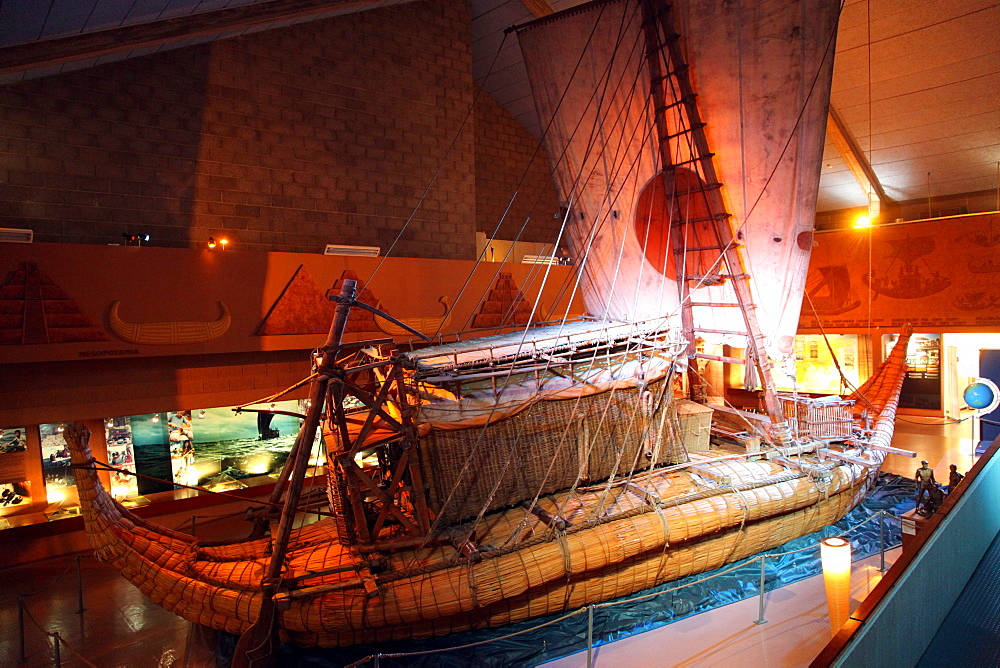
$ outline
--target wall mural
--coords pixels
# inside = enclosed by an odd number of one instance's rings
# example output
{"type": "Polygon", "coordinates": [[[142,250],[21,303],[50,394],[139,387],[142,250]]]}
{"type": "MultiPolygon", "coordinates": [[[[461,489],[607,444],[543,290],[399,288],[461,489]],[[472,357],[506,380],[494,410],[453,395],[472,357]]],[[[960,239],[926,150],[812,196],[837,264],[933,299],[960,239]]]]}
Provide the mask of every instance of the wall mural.
{"type": "MultiPolygon", "coordinates": [[[[338,294],[345,279],[356,280],[359,286],[356,299],[384,311],[384,306],[364,284],[352,270],[344,270],[329,291],[320,287],[301,263],[277,299],[272,305],[256,332],[258,336],[305,334],[324,334],[328,332],[335,313],[336,303],[328,298],[327,294],[338,294]]],[[[345,332],[369,332],[378,331],[373,314],[356,308],[351,314],[345,332]]]]}
{"type": "Polygon", "coordinates": [[[526,301],[511,273],[500,272],[492,287],[482,300],[472,322],[472,329],[497,327],[520,324],[525,324],[539,320],[538,316],[532,316],[532,305],[526,301]]]}
{"type": "Polygon", "coordinates": [[[801,332],[823,329],[859,329],[871,327],[897,329],[909,321],[916,327],[937,331],[997,331],[1000,326],[1000,289],[991,278],[1000,275],[1000,260],[996,259],[994,246],[1000,243],[1000,214],[983,214],[820,233],[816,235],[799,326],[801,332]]]}
{"type": "MultiPolygon", "coordinates": [[[[0,275],[7,278],[0,290],[0,344],[0,363],[8,363],[285,350],[307,350],[321,344],[333,318],[336,304],[326,294],[338,292],[346,279],[359,281],[358,299],[402,321],[414,321],[423,332],[466,327],[493,327],[502,323],[525,323],[541,288],[543,302],[555,312],[581,313],[580,303],[566,304],[573,292],[564,288],[574,269],[570,266],[548,266],[543,273],[534,265],[412,258],[372,258],[293,253],[217,252],[193,249],[36,243],[22,245],[0,259],[0,275]],[[72,289],[72,300],[61,286],[72,289]]],[[[353,309],[343,339],[348,342],[385,336],[371,312],[353,309]]],[[[394,337],[410,339],[412,335],[391,333],[394,337]]]]}
{"type": "Polygon", "coordinates": [[[17,269],[9,271],[3,284],[0,288],[0,344],[13,345],[64,343],[109,340],[107,334],[93,322],[64,290],[39,269],[36,262],[20,262],[17,269]]]}
{"type": "Polygon", "coordinates": [[[75,507],[79,505],[75,477],[72,470],[69,450],[63,435],[64,427],[62,423],[39,424],[39,430],[45,490],[50,509],[46,512],[59,512],[64,507],[75,507]]]}
{"type": "Polygon", "coordinates": [[[852,310],[860,306],[861,302],[857,297],[858,289],[856,285],[852,285],[851,276],[847,266],[843,265],[817,267],[811,270],[808,275],[806,288],[807,302],[806,307],[811,307],[811,312],[821,315],[838,315],[852,310]]]}
{"type": "MultiPolygon", "coordinates": [[[[112,467],[125,471],[136,472],[136,467],[130,417],[120,417],[107,420],[105,424],[105,435],[106,439],[108,464],[112,467]]],[[[111,481],[111,493],[117,500],[138,495],[138,477],[125,473],[116,471],[110,473],[111,481]]]]}
{"type": "Polygon", "coordinates": [[[933,236],[912,237],[908,234],[900,238],[891,239],[875,244],[874,254],[881,257],[889,257],[890,263],[879,271],[873,270],[863,275],[863,281],[870,286],[876,297],[881,294],[896,299],[917,299],[931,296],[940,292],[951,285],[951,280],[937,269],[942,268],[937,262],[932,263],[927,256],[933,258],[935,251],[935,240],[933,236]]]}
{"type": "Polygon", "coordinates": [[[23,480],[27,477],[25,465],[27,428],[23,427],[0,429],[0,484],[8,484],[23,480]]]}
{"type": "Polygon", "coordinates": [[[280,294],[268,311],[256,332],[257,336],[295,334],[321,334],[327,332],[334,315],[336,304],[325,297],[325,290],[321,289],[301,263],[296,269],[280,294]]]}

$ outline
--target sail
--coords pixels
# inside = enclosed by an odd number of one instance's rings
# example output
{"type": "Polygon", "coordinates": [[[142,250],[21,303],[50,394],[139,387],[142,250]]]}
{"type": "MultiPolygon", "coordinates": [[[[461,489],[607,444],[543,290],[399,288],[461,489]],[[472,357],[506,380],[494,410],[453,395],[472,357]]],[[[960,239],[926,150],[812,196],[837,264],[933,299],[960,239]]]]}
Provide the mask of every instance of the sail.
{"type": "MultiPolygon", "coordinates": [[[[698,229],[677,225],[678,217],[706,217],[702,201],[687,194],[711,187],[699,150],[692,141],[676,87],[662,86],[665,127],[658,128],[642,0],[611,0],[589,4],[522,27],[518,34],[559,196],[567,208],[566,236],[581,273],[581,292],[591,314],[617,321],[679,316],[678,276],[709,275],[719,267],[704,251],[679,255],[675,249],[685,240],[670,237],[686,229],[688,248],[700,244],[698,229]],[[673,178],[661,178],[666,167],[673,178]],[[661,138],[669,146],[661,153],[661,138]]],[[[714,171],[732,230],[731,240],[741,245],[742,271],[751,275],[754,304],[769,353],[775,356],[791,352],[807,272],[831,78],[838,3],[776,0],[748,3],[689,0],[671,6],[671,19],[679,35],[683,64],[657,54],[664,74],[683,68],[695,92],[714,171]]],[[[694,308],[695,323],[702,329],[746,331],[739,309],[694,308]]],[[[733,302],[732,289],[725,281],[700,280],[692,294],[701,303],[733,302]]],[[[715,339],[741,347],[746,344],[723,335],[715,339]]]]}

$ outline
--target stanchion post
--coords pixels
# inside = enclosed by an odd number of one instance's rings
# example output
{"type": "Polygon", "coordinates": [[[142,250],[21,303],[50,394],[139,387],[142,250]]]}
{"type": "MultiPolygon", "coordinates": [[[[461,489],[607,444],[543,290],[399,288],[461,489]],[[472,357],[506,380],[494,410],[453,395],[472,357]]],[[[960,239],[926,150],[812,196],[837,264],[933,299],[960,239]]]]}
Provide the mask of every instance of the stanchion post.
{"type": "Polygon", "coordinates": [[[54,632],[52,635],[53,642],[54,656],[54,666],[61,666],[60,645],[60,636],[58,632],[54,632]]]}
{"type": "Polygon", "coordinates": [[[85,611],[83,593],[83,584],[81,562],[81,556],[77,554],[76,559],[77,580],[78,606],[77,614],[81,614],[85,611]]]}
{"type": "Polygon", "coordinates": [[[192,515],[191,522],[191,535],[195,537],[196,529],[196,519],[197,515],[192,515]]]}
{"type": "Polygon", "coordinates": [[[587,668],[592,668],[593,662],[592,664],[593,634],[593,622],[594,606],[592,604],[588,606],[587,642],[587,668]]]}
{"type": "Polygon", "coordinates": [[[760,564],[759,603],[759,614],[758,619],[753,622],[758,625],[768,622],[764,617],[764,605],[766,556],[766,555],[760,555],[760,564]]]}
{"type": "Polygon", "coordinates": [[[19,663],[23,663],[26,661],[25,648],[24,619],[24,595],[19,593],[18,600],[18,610],[19,632],[19,663]]]}
{"type": "Polygon", "coordinates": [[[880,546],[880,565],[879,572],[883,573],[886,571],[885,562],[885,548],[884,525],[885,510],[879,510],[879,524],[880,546]]]}

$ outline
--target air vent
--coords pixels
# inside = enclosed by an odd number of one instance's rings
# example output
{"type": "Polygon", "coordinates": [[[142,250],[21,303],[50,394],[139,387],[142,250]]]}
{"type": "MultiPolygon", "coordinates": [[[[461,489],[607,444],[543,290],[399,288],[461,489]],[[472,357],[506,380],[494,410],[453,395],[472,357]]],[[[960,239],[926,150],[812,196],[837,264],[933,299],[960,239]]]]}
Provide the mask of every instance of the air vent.
{"type": "Polygon", "coordinates": [[[19,243],[32,243],[33,239],[33,230],[27,229],[4,228],[0,228],[0,242],[19,243]]]}
{"type": "Polygon", "coordinates": [[[328,255],[354,256],[373,257],[377,257],[380,253],[380,247],[358,246],[339,245],[329,244],[325,247],[323,254],[328,255]]]}
{"type": "Polygon", "coordinates": [[[554,265],[560,265],[560,259],[547,255],[524,255],[522,259],[522,263],[527,264],[554,265]]]}

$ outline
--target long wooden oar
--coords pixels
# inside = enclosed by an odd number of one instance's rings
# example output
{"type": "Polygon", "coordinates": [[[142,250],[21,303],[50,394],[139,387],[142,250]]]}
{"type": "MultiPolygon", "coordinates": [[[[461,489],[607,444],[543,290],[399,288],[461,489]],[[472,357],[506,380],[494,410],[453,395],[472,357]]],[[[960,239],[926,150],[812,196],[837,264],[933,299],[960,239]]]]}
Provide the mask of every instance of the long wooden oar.
{"type": "Polygon", "coordinates": [[[308,453],[313,444],[320,420],[330,378],[330,369],[325,367],[328,361],[336,359],[336,351],[339,347],[356,291],[356,281],[347,278],[342,285],[334,318],[325,344],[317,378],[312,384],[309,409],[296,441],[291,459],[294,463],[277,533],[273,538],[271,559],[261,585],[263,596],[257,620],[241,636],[237,644],[232,664],[232,668],[269,668],[275,664],[277,645],[277,612],[273,598],[280,583],[289,538],[293,525],[309,459],[308,453]]]}

